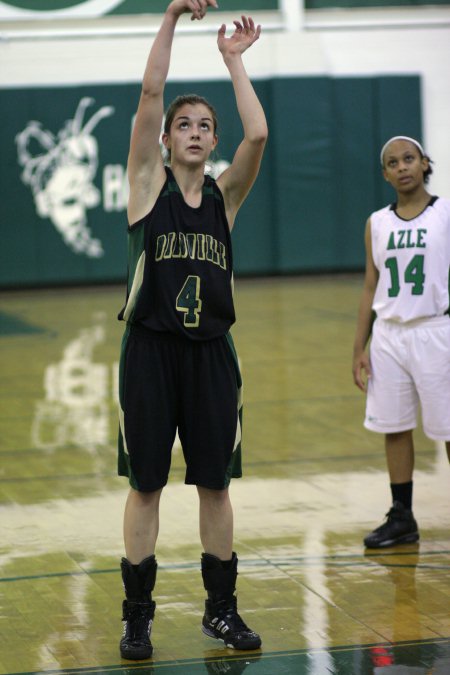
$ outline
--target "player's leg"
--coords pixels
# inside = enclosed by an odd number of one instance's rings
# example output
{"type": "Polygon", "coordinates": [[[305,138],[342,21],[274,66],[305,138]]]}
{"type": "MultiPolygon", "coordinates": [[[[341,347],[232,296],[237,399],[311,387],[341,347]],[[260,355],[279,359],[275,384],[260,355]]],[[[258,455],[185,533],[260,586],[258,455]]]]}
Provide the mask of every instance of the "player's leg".
{"type": "Polygon", "coordinates": [[[364,538],[365,547],[376,548],[417,541],[419,537],[416,522],[411,511],[413,482],[414,457],[413,434],[412,430],[416,425],[419,399],[414,380],[409,370],[408,354],[404,346],[409,334],[406,328],[382,321],[375,321],[370,351],[372,376],[369,381],[366,410],[365,426],[371,430],[385,434],[385,450],[393,503],[387,514],[387,520],[364,538]]]}
{"type": "Polygon", "coordinates": [[[184,359],[184,383],[188,385],[183,398],[183,409],[179,432],[187,464],[186,482],[197,485],[200,503],[200,536],[204,550],[201,561],[202,577],[207,596],[201,630],[208,636],[224,642],[226,646],[243,650],[258,649],[262,643],[260,637],[245,624],[237,610],[236,585],[238,560],[233,550],[233,513],[228,491],[228,485],[232,476],[241,476],[240,455],[241,425],[239,411],[241,407],[240,392],[241,381],[235,354],[226,337],[203,344],[192,345],[190,356],[184,359]]]}
{"type": "Polygon", "coordinates": [[[411,430],[402,432],[386,434],[385,439],[386,456],[390,480],[390,485],[392,496],[392,505],[387,514],[386,521],[364,538],[364,545],[369,548],[377,548],[416,542],[419,538],[419,533],[417,523],[412,512],[412,501],[414,458],[413,434],[411,430]]]}
{"type": "Polygon", "coordinates": [[[205,602],[205,611],[202,623],[202,631],[210,637],[223,641],[226,646],[246,650],[260,648],[261,638],[246,625],[238,613],[237,606],[236,587],[238,560],[235,552],[232,551],[233,539],[233,513],[228,490],[213,490],[197,486],[200,503],[200,536],[204,551],[201,562],[203,583],[208,596],[205,602]]]}
{"type": "Polygon", "coordinates": [[[154,552],[159,528],[159,503],[162,490],[147,493],[139,492],[131,488],[127,500],[124,517],[124,538],[126,558],[122,558],[121,565],[122,577],[126,598],[123,602],[123,612],[124,630],[120,645],[121,654],[123,658],[135,660],[149,658],[153,651],[150,636],[155,610],[155,602],[151,599],[156,579],[157,564],[154,552]]]}
{"type": "Polygon", "coordinates": [[[197,486],[199,497],[199,515],[200,537],[202,545],[205,551],[223,560],[230,560],[232,556],[233,534],[233,512],[228,489],[220,490],[214,490],[197,486]]]}
{"type": "Polygon", "coordinates": [[[132,488],[130,488],[125,508],[123,529],[125,549],[127,557],[131,564],[137,564],[145,558],[154,555],[157,538],[159,530],[159,506],[162,489],[150,492],[140,492],[132,488]]]}
{"type": "Polygon", "coordinates": [[[228,490],[214,490],[197,486],[200,503],[200,537],[204,551],[201,562],[203,583],[208,596],[205,602],[205,611],[202,623],[202,631],[210,637],[223,641],[226,646],[242,650],[258,649],[261,644],[260,636],[250,629],[241,618],[237,608],[236,587],[238,560],[236,553],[232,551],[233,541],[233,513],[228,490]]]}
{"type": "Polygon", "coordinates": [[[385,436],[385,450],[388,470],[391,484],[401,484],[411,482],[413,477],[414,463],[414,454],[413,433],[411,429],[403,432],[393,433],[387,433],[385,436]]]}
{"type": "Polygon", "coordinates": [[[176,430],[176,382],[173,377],[174,367],[173,344],[141,330],[132,328],[129,334],[129,340],[122,351],[119,384],[119,396],[122,413],[119,451],[119,472],[128,476],[131,486],[124,514],[124,538],[126,557],[121,559],[121,569],[126,598],[123,602],[124,631],[120,643],[120,651],[123,658],[137,661],[152,656],[153,648],[150,637],[155,610],[155,603],[152,596],[156,578],[157,564],[154,552],[159,528],[159,503],[162,490],[167,481],[170,465],[171,450],[176,430]]]}

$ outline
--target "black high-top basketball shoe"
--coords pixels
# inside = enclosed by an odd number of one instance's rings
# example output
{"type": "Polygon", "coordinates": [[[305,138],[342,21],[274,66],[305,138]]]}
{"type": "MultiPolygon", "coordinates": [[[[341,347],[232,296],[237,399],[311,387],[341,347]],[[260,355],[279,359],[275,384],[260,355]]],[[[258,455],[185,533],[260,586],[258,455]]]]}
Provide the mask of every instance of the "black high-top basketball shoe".
{"type": "Polygon", "coordinates": [[[201,564],[204,586],[209,598],[205,601],[205,611],[202,623],[202,631],[208,636],[223,642],[226,647],[242,650],[251,650],[258,649],[261,645],[261,637],[249,628],[242,619],[237,610],[237,599],[234,594],[237,576],[237,568],[238,560],[235,552],[229,565],[225,564],[217,557],[203,552],[201,564]]]}
{"type": "Polygon", "coordinates": [[[382,548],[402,544],[413,543],[419,541],[419,535],[418,526],[411,510],[407,509],[401,502],[395,501],[386,516],[386,522],[379,526],[364,538],[364,545],[368,548],[382,548]]]}
{"type": "Polygon", "coordinates": [[[157,566],[155,556],[153,555],[143,560],[139,565],[132,565],[126,558],[122,558],[121,564],[122,576],[126,597],[122,604],[124,626],[123,633],[120,643],[120,651],[122,658],[130,660],[140,660],[150,658],[154,649],[150,639],[155,610],[155,604],[151,595],[155,585],[157,566]]]}

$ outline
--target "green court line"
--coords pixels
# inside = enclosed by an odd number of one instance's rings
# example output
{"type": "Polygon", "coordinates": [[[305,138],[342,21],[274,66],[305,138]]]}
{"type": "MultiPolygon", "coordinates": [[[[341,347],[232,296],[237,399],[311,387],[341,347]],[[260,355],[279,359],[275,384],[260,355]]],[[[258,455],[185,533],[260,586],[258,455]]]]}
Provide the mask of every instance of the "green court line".
{"type": "MultiPolygon", "coordinates": [[[[302,556],[287,558],[259,559],[240,559],[240,567],[288,567],[299,566],[306,567],[324,563],[329,566],[364,567],[373,567],[370,558],[394,556],[402,556],[406,557],[419,554],[415,551],[412,552],[396,552],[365,555],[361,554],[314,556],[302,556]]],[[[76,577],[77,576],[119,573],[121,569],[117,568],[96,569],[67,572],[59,572],[30,575],[20,575],[12,577],[0,577],[0,583],[4,583],[51,578],[76,577]]],[[[450,570],[450,564],[437,565],[420,563],[416,564],[406,564],[398,563],[382,563],[386,567],[393,567],[405,569],[417,569],[450,570]]],[[[160,570],[179,570],[184,569],[191,570],[199,568],[197,561],[187,563],[180,563],[158,564],[160,570]]],[[[419,553],[420,557],[425,557],[439,555],[450,555],[450,550],[439,550],[419,553]]]]}
{"type": "Polygon", "coordinates": [[[285,650],[269,652],[261,652],[249,654],[243,654],[227,657],[198,658],[170,661],[154,662],[150,660],[145,662],[125,664],[113,664],[102,666],[79,668],[55,669],[9,673],[8,675],[54,675],[58,673],[63,673],[67,675],[106,673],[135,670],[152,671],[157,669],[186,667],[208,663],[225,662],[230,663],[242,661],[254,662],[291,657],[306,656],[314,654],[341,654],[346,652],[351,653],[365,651],[375,648],[389,647],[404,648],[422,646],[441,646],[450,645],[450,638],[445,637],[420,640],[403,641],[394,643],[388,642],[371,643],[359,645],[343,645],[327,648],[304,648],[296,650],[285,650]]]}

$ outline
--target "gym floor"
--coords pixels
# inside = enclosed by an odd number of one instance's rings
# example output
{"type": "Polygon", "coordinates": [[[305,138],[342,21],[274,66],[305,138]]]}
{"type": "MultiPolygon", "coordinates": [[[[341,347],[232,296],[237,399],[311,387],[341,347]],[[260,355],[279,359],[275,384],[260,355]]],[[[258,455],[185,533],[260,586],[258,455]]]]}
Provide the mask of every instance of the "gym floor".
{"type": "Polygon", "coordinates": [[[238,602],[243,619],[264,638],[261,651],[244,653],[221,648],[200,631],[204,592],[201,579],[196,489],[184,484],[184,464],[180,446],[174,446],[171,478],[162,496],[155,620],[152,636],[154,651],[151,661],[131,663],[119,659],[122,589],[119,566],[123,552],[122,515],[128,489],[126,479],[116,476],[117,362],[123,325],[115,319],[124,299],[124,286],[0,292],[1,389],[0,436],[0,571],[1,615],[0,674],[109,673],[140,671],[157,675],[329,675],[450,674],[450,551],[449,464],[443,445],[431,442],[417,428],[414,512],[422,534],[419,544],[366,552],[362,543],[365,534],[381,523],[391,503],[382,438],[363,429],[364,396],[351,382],[351,353],[362,275],[235,280],[237,322],[232,331],[244,377],[244,478],[233,481],[230,489],[235,515],[235,549],[239,557],[238,602]]]}

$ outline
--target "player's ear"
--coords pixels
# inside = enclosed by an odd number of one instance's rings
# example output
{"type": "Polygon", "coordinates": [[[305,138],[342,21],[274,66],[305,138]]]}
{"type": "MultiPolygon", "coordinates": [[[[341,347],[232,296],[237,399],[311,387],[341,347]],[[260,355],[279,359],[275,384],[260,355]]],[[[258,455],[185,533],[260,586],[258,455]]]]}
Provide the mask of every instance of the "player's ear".
{"type": "Polygon", "coordinates": [[[425,156],[422,156],[421,159],[421,165],[424,172],[426,172],[429,168],[429,158],[425,156]]]}
{"type": "Polygon", "coordinates": [[[164,132],[161,137],[161,140],[164,146],[167,150],[170,149],[170,136],[168,133],[164,132]]]}

